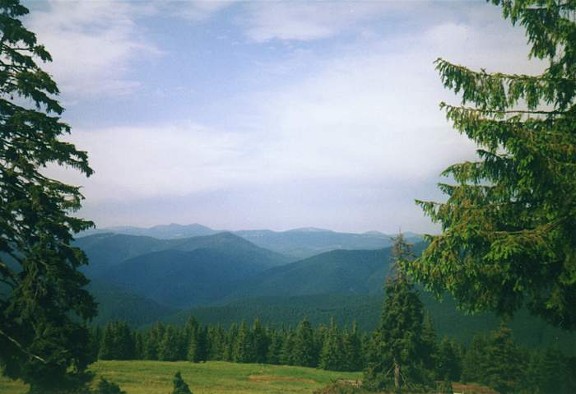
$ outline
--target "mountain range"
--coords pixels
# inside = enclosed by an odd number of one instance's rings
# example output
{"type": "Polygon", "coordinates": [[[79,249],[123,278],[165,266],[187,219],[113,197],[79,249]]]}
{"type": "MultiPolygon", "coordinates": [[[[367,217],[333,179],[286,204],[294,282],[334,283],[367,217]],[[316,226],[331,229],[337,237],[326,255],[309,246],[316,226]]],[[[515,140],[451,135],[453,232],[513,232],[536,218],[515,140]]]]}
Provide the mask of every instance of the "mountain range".
{"type": "MultiPolygon", "coordinates": [[[[383,248],[391,246],[393,236],[375,231],[363,233],[346,233],[316,228],[303,228],[284,231],[260,230],[243,230],[237,231],[217,230],[198,224],[184,225],[170,224],[168,225],[159,225],[147,228],[124,226],[89,230],[79,235],[83,237],[89,235],[109,233],[150,237],[158,239],[167,239],[171,240],[212,235],[224,232],[232,233],[260,247],[288,256],[293,260],[302,259],[325,252],[338,249],[361,250],[370,250],[383,248]]],[[[404,233],[404,237],[410,242],[417,242],[423,240],[420,235],[412,233],[404,233]]]]}
{"type": "MultiPolygon", "coordinates": [[[[302,229],[283,232],[257,231],[219,232],[200,225],[185,226],[169,225],[147,229],[123,228],[94,232],[78,238],[75,242],[89,257],[90,264],[82,269],[91,280],[90,288],[100,306],[96,324],[102,324],[111,320],[125,320],[134,325],[144,325],[159,321],[182,321],[192,313],[205,323],[226,324],[243,320],[250,321],[257,317],[269,324],[294,324],[304,317],[315,323],[327,323],[333,318],[348,325],[355,321],[366,330],[373,330],[379,318],[383,296],[383,285],[391,270],[391,237],[380,234],[359,234],[339,233],[318,229],[302,229]],[[162,238],[153,237],[149,234],[161,234],[162,238]],[[261,245],[273,245],[269,250],[261,245]],[[188,236],[195,233],[204,235],[188,236]]],[[[491,314],[469,317],[456,310],[454,302],[440,303],[422,291],[422,298],[442,334],[469,340],[476,331],[497,327],[498,319],[491,314]]],[[[543,325],[536,319],[525,317],[517,326],[526,332],[526,338],[537,338],[538,344],[555,342],[566,334],[543,325]]],[[[420,253],[426,245],[418,235],[409,235],[415,254],[420,253]]]]}

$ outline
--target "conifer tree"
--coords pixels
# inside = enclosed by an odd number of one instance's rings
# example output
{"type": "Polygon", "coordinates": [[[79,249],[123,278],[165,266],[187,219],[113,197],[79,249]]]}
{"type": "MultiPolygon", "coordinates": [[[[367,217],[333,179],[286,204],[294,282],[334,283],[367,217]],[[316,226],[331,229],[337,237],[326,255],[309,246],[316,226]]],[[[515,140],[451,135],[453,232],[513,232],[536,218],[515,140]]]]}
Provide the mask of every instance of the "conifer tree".
{"type": "Polygon", "coordinates": [[[281,363],[282,345],[283,347],[284,339],[282,332],[276,331],[278,330],[269,329],[268,334],[269,339],[269,343],[267,355],[267,363],[270,364],[277,365],[281,363]]]}
{"type": "Polygon", "coordinates": [[[576,176],[576,132],[576,2],[571,0],[491,0],[502,7],[504,17],[524,27],[531,48],[530,56],[546,61],[547,67],[541,75],[509,74],[470,69],[438,58],[436,65],[445,87],[461,95],[461,105],[440,104],[454,127],[478,145],[478,160],[451,165],[442,173],[455,182],[439,184],[440,189],[447,195],[447,202],[419,202],[427,215],[442,226],[442,234],[429,237],[430,244],[419,259],[411,264],[411,273],[439,296],[446,291],[453,295],[461,307],[470,311],[492,310],[503,316],[510,316],[525,304],[533,314],[560,328],[576,330],[576,176]]]}
{"type": "Polygon", "coordinates": [[[266,363],[269,344],[269,339],[266,331],[258,319],[256,319],[253,324],[252,329],[252,343],[254,354],[254,362],[259,363],[266,363]]]}
{"type": "Polygon", "coordinates": [[[482,334],[476,334],[473,338],[464,355],[463,362],[462,380],[465,382],[482,382],[487,365],[489,362],[489,357],[486,351],[488,347],[488,340],[486,336],[482,334]]]}
{"type": "Polygon", "coordinates": [[[444,379],[450,381],[459,381],[462,373],[462,367],[461,352],[459,346],[454,341],[444,337],[438,345],[438,355],[436,369],[438,379],[444,379]]]}
{"type": "Polygon", "coordinates": [[[186,353],[187,347],[181,330],[172,325],[168,325],[165,330],[162,338],[159,343],[158,352],[158,359],[161,361],[174,361],[186,359],[186,353]]]}
{"type": "Polygon", "coordinates": [[[299,324],[295,333],[292,354],[294,365],[309,367],[314,367],[318,365],[318,351],[315,344],[314,337],[314,332],[308,319],[304,318],[299,324]]]}
{"type": "Polygon", "coordinates": [[[173,389],[172,394],[193,394],[188,385],[183,379],[180,372],[177,372],[174,377],[173,380],[173,389]]]}
{"type": "Polygon", "coordinates": [[[364,367],[364,359],[362,349],[362,340],[356,323],[354,323],[351,329],[344,332],[343,339],[344,358],[343,371],[361,371],[364,367]]]}
{"type": "Polygon", "coordinates": [[[232,358],[233,362],[246,363],[254,362],[255,356],[252,334],[246,322],[244,320],[240,326],[237,334],[234,339],[232,358]]]}
{"type": "Polygon", "coordinates": [[[217,361],[224,360],[224,355],[227,344],[226,343],[226,334],[224,330],[221,326],[209,326],[207,329],[207,338],[206,342],[207,348],[207,356],[206,356],[208,360],[215,360],[217,361]]]}
{"type": "Polygon", "coordinates": [[[320,354],[319,362],[319,366],[321,369],[338,371],[340,370],[344,370],[345,357],[344,348],[340,331],[335,323],[334,319],[331,319],[330,325],[324,338],[320,354]]]}
{"type": "Polygon", "coordinates": [[[423,344],[422,337],[423,315],[423,305],[404,271],[405,264],[413,258],[410,245],[405,242],[403,235],[399,234],[394,240],[393,251],[393,268],[396,272],[387,279],[385,287],[385,299],[379,327],[374,334],[372,347],[367,368],[364,375],[364,385],[368,388],[374,390],[395,390],[398,394],[407,388],[411,392],[429,388],[432,383],[429,378],[429,374],[424,368],[424,362],[426,355],[422,354],[423,344]]]}
{"type": "Polygon", "coordinates": [[[30,384],[31,392],[62,392],[74,385],[84,383],[84,372],[90,359],[89,337],[85,322],[96,315],[96,304],[85,288],[89,280],[77,269],[88,261],[83,252],[71,245],[75,233],[90,227],[93,223],[70,216],[80,208],[83,197],[78,188],[48,177],[43,169],[49,165],[66,166],[88,176],[92,174],[85,152],[78,151],[73,144],[60,140],[72,129],[60,119],[63,109],[56,98],[59,92],[56,83],[36,62],[48,62],[52,60],[47,50],[38,42],[35,34],[28,30],[21,21],[30,11],[17,0],[1,0],[0,5],[0,283],[0,368],[5,376],[21,379],[30,384]]]}
{"type": "Polygon", "coordinates": [[[116,321],[107,324],[102,335],[102,340],[99,353],[97,358],[104,360],[127,360],[134,359],[135,355],[135,341],[133,333],[126,322],[116,321]]]}
{"type": "Polygon", "coordinates": [[[280,356],[280,365],[297,365],[294,354],[294,348],[296,340],[296,336],[294,330],[284,330],[283,341],[280,356]]]}
{"type": "Polygon", "coordinates": [[[165,326],[159,322],[154,324],[150,330],[146,333],[144,343],[144,355],[146,360],[159,360],[159,350],[160,344],[164,336],[165,326]]]}
{"type": "Polygon", "coordinates": [[[187,342],[187,352],[186,357],[188,361],[191,361],[196,363],[207,360],[209,351],[208,346],[208,334],[206,328],[202,328],[194,318],[190,318],[186,324],[185,329],[185,337],[184,341],[187,342]]]}
{"type": "Polygon", "coordinates": [[[518,392],[522,386],[524,377],[523,371],[525,370],[526,362],[526,357],[517,344],[513,341],[512,332],[506,325],[502,324],[496,331],[492,332],[489,338],[488,347],[484,350],[487,354],[488,358],[488,362],[484,371],[483,383],[495,389],[502,394],[518,392]]]}

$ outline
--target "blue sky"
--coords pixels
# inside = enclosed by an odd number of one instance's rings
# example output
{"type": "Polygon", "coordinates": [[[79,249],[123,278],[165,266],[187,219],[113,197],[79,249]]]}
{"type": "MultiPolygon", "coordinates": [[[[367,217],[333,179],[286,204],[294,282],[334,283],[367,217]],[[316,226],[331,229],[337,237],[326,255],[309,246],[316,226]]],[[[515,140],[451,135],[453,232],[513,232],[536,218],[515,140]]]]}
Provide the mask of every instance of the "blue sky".
{"type": "Polygon", "coordinates": [[[440,172],[453,162],[474,159],[474,145],[451,128],[438,108],[440,100],[458,103],[458,99],[443,88],[432,62],[439,57],[472,67],[509,72],[537,73],[541,65],[527,60],[528,49],[523,30],[502,19],[498,8],[481,1],[263,1],[205,2],[158,0],[120,1],[95,0],[23,1],[32,10],[25,22],[52,54],[54,61],[45,66],[60,86],[60,100],[67,110],[63,117],[74,129],[68,139],[87,152],[96,174],[86,180],[69,169],[50,168],[51,175],[81,186],[86,199],[79,215],[94,220],[99,227],[122,225],[148,226],[171,223],[199,223],[218,229],[239,229],[317,227],[354,232],[377,230],[390,233],[399,231],[432,232],[437,230],[414,203],[415,199],[442,199],[436,187],[440,172]]]}

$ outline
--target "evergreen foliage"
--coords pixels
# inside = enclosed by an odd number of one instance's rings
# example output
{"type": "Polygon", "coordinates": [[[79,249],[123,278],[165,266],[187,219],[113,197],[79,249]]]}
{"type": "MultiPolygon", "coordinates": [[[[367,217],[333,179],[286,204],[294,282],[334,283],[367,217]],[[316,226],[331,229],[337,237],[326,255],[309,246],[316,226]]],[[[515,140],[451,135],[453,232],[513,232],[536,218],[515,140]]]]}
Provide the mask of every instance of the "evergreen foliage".
{"type": "Polygon", "coordinates": [[[93,223],[70,216],[72,212],[79,209],[83,198],[78,188],[47,177],[41,170],[48,165],[68,166],[87,176],[92,174],[85,152],[77,151],[74,145],[60,140],[71,128],[60,119],[63,109],[55,98],[59,91],[55,82],[36,62],[51,62],[51,55],[37,41],[35,34],[25,28],[21,21],[30,11],[17,0],[1,0],[0,5],[0,285],[0,367],[5,375],[14,379],[19,378],[30,384],[30,392],[63,392],[73,386],[83,385],[87,376],[83,374],[90,359],[88,332],[83,322],[96,315],[96,305],[84,287],[89,281],[77,269],[87,261],[83,253],[71,245],[73,234],[90,227],[93,223]]]}
{"type": "Polygon", "coordinates": [[[173,380],[173,389],[172,394],[192,394],[192,392],[189,387],[187,383],[183,380],[180,372],[177,372],[174,377],[173,380]]]}
{"type": "Polygon", "coordinates": [[[503,316],[510,316],[524,305],[551,324],[570,330],[576,329],[576,180],[576,135],[574,127],[576,123],[576,2],[560,0],[491,0],[502,7],[505,18],[524,27],[531,47],[530,56],[547,61],[548,68],[540,75],[521,75],[472,70],[439,58],[436,65],[445,87],[461,95],[461,105],[440,104],[457,130],[476,142],[479,148],[477,161],[454,164],[442,173],[456,182],[438,185],[448,198],[444,203],[418,201],[426,213],[434,222],[442,224],[442,234],[429,237],[430,244],[421,257],[411,264],[411,272],[438,295],[446,291],[453,295],[462,307],[470,311],[492,310],[503,316]]]}
{"type": "Polygon", "coordinates": [[[134,335],[128,325],[124,322],[111,322],[106,326],[104,330],[98,355],[98,358],[104,360],[127,360],[134,359],[136,355],[136,351],[134,335]]]}
{"type": "MultiPolygon", "coordinates": [[[[576,391],[576,358],[566,356],[558,350],[548,349],[527,350],[521,348],[514,342],[509,329],[504,327],[489,334],[476,335],[467,350],[452,339],[443,338],[438,344],[432,326],[425,328],[427,319],[423,318],[421,339],[405,337],[406,353],[417,349],[401,371],[404,376],[412,379],[402,390],[421,391],[431,389],[431,378],[439,383],[435,390],[448,393],[452,382],[461,381],[486,385],[496,389],[529,394],[553,393],[570,394],[576,391]],[[427,360],[433,360],[433,367],[427,366],[427,360]]],[[[250,339],[251,349],[244,348],[246,354],[266,354],[265,358],[257,360],[253,357],[241,362],[305,366],[297,362],[302,352],[295,347],[300,330],[306,332],[306,337],[312,337],[318,359],[318,367],[329,370],[344,371],[356,371],[365,370],[368,377],[364,388],[375,388],[373,377],[385,382],[379,386],[393,391],[393,370],[386,376],[381,362],[390,356],[382,345],[383,334],[379,329],[371,338],[358,330],[356,326],[340,328],[333,320],[328,326],[321,325],[314,327],[305,319],[298,326],[278,329],[262,326],[258,318],[250,325],[234,325],[227,329],[220,326],[203,326],[191,317],[184,326],[158,324],[144,330],[135,332],[124,323],[114,323],[109,326],[126,327],[119,330],[93,330],[93,334],[103,338],[103,331],[115,332],[128,331],[122,335],[141,343],[140,348],[144,349],[159,338],[165,341],[171,337],[174,341],[170,348],[178,348],[178,361],[189,359],[194,337],[191,332],[203,333],[202,347],[206,348],[205,358],[197,361],[216,360],[234,361],[231,356],[238,347],[236,340],[241,332],[250,339]],[[262,340],[255,340],[260,335],[262,340]]],[[[134,358],[139,359],[149,359],[150,353],[139,351],[137,345],[134,358]]],[[[105,354],[106,341],[101,340],[96,353],[105,354]]],[[[117,352],[118,358],[122,357],[123,352],[117,352]]],[[[160,360],[158,351],[154,360],[160,360]]]]}
{"type": "Polygon", "coordinates": [[[462,373],[462,349],[456,342],[447,338],[443,338],[438,345],[437,361],[436,368],[437,379],[443,379],[451,381],[459,381],[462,373]]]}
{"type": "MultiPolygon", "coordinates": [[[[365,374],[364,385],[371,390],[394,390],[399,393],[406,389],[412,392],[429,388],[432,383],[425,364],[428,357],[427,348],[431,344],[426,342],[423,333],[423,306],[413,286],[404,272],[404,267],[412,257],[410,246],[404,240],[403,235],[399,234],[394,241],[393,254],[395,274],[388,279],[385,286],[385,297],[380,326],[374,334],[371,354],[365,374]]],[[[429,339],[434,338],[433,334],[428,332],[429,339]]]]}
{"type": "Polygon", "coordinates": [[[121,389],[118,385],[105,379],[106,378],[100,378],[100,380],[97,386],[96,390],[94,394],[126,394],[126,392],[122,390],[121,389]]]}
{"type": "Polygon", "coordinates": [[[314,338],[314,333],[311,325],[307,318],[300,322],[297,328],[294,338],[292,352],[292,360],[295,365],[310,367],[314,367],[318,365],[318,350],[314,338]]]}

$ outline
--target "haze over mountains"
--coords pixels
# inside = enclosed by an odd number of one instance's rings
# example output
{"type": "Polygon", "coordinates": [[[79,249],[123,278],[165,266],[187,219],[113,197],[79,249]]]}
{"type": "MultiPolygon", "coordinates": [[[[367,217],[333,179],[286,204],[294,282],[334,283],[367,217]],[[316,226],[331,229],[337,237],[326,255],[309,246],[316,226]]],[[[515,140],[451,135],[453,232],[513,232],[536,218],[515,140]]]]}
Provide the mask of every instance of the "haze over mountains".
{"type": "MultiPolygon", "coordinates": [[[[134,325],[146,325],[158,320],[181,321],[192,313],[206,323],[228,324],[243,320],[250,321],[257,317],[271,324],[294,324],[305,317],[316,323],[328,323],[332,317],[346,325],[356,321],[365,329],[373,329],[380,314],[384,281],[390,273],[392,236],[374,232],[362,234],[342,233],[319,229],[300,229],[282,232],[268,230],[223,232],[196,224],[188,226],[174,225],[152,227],[148,229],[125,227],[93,231],[77,238],[76,245],[83,249],[91,263],[82,269],[91,280],[90,288],[100,306],[96,323],[104,323],[110,320],[124,320],[134,325]]],[[[424,293],[423,298],[441,332],[470,337],[475,330],[497,326],[497,320],[493,316],[467,317],[457,311],[451,302],[440,304],[424,293]]],[[[540,341],[551,341],[565,334],[547,328],[533,319],[528,326],[532,330],[526,337],[536,337],[540,341]]],[[[422,237],[414,234],[404,234],[418,255],[425,246],[422,237]]]]}
{"type": "MultiPolygon", "coordinates": [[[[154,226],[149,228],[132,227],[128,226],[107,228],[87,231],[80,236],[96,234],[111,233],[152,237],[159,239],[177,239],[211,235],[224,232],[229,232],[237,235],[263,248],[287,255],[296,260],[336,249],[377,249],[391,246],[393,235],[385,234],[375,231],[360,234],[336,232],[329,230],[314,228],[304,228],[285,231],[257,230],[243,230],[237,231],[217,230],[198,224],[184,225],[170,224],[154,226]]],[[[412,242],[421,240],[421,236],[411,233],[404,233],[405,238],[412,242]]]]}
{"type": "MultiPolygon", "coordinates": [[[[91,287],[101,305],[100,321],[120,318],[142,322],[148,319],[135,313],[136,309],[145,312],[151,320],[172,313],[178,309],[219,305],[240,300],[267,297],[284,297],[335,294],[374,294],[381,291],[384,278],[389,270],[391,236],[375,232],[364,234],[342,233],[319,229],[299,229],[282,232],[266,230],[254,230],[231,232],[222,232],[197,224],[185,226],[173,224],[146,229],[131,227],[122,227],[93,231],[78,238],[75,243],[86,252],[91,263],[82,269],[92,281],[91,287]]],[[[419,241],[418,236],[412,235],[412,239],[419,241]]]]}

